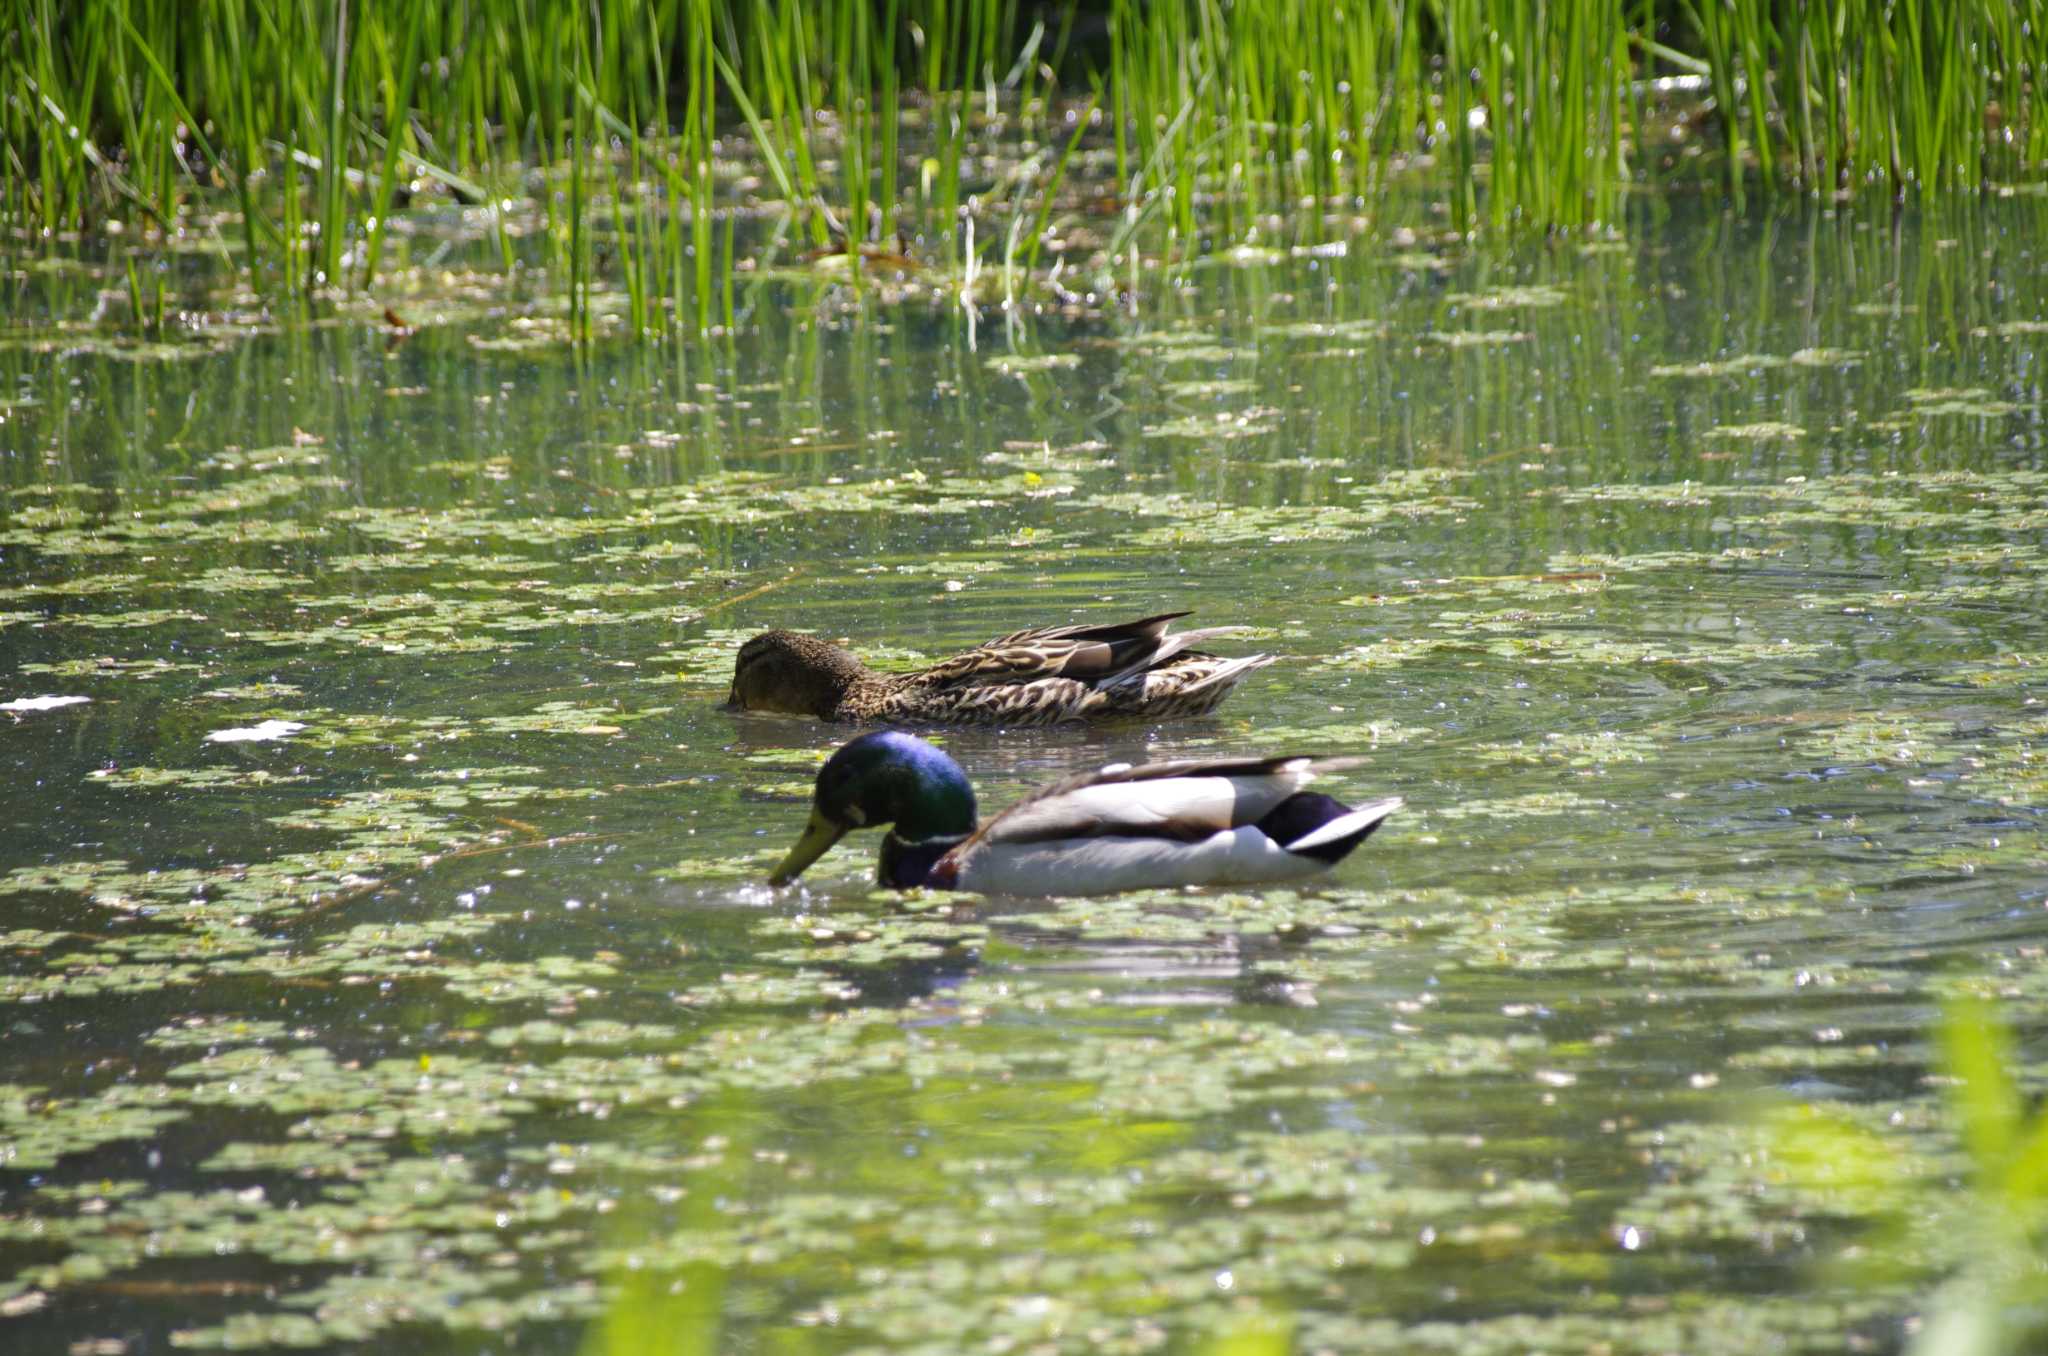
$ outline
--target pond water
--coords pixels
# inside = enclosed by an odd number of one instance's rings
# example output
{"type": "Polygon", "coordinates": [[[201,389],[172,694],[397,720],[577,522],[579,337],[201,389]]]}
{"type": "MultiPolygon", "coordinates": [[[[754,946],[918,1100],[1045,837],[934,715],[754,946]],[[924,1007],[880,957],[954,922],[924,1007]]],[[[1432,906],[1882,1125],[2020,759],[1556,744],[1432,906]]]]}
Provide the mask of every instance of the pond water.
{"type": "Polygon", "coordinates": [[[1973,1235],[1953,1227],[1959,1158],[1929,1077],[1931,1023],[1945,994],[1989,994],[2026,1036],[2048,1020],[2048,449],[2041,404],[2047,234],[2039,199],[1973,204],[1955,220],[1795,209],[1738,220],[1678,198],[1646,204],[1628,242],[1240,251],[1157,278],[1133,314],[968,318],[941,296],[890,301],[796,269],[750,282],[741,332],[680,349],[560,346],[488,286],[403,335],[365,315],[133,347],[72,327],[90,276],[37,275],[0,340],[0,701],[20,702],[0,728],[0,1341],[20,1352],[288,1346],[337,1352],[630,1350],[651,1329],[689,1349],[770,1352],[1521,1351],[1884,1351],[1973,1235]],[[1199,722],[944,735],[989,807],[1095,763],[1222,751],[1362,752],[1338,790],[1409,805],[1334,876],[1309,888],[1031,901],[871,893],[873,837],[850,839],[788,891],[760,883],[803,822],[811,775],[845,730],[720,709],[737,642],[770,625],[820,630],[889,665],[938,656],[1022,626],[1184,609],[1284,658],[1199,722]],[[1896,1187],[1927,1225],[1878,1278],[1829,1265],[1900,1202],[1809,1182],[1781,1150],[1775,1110],[1812,1105],[1866,1128],[1913,1166],[1896,1187]]]}

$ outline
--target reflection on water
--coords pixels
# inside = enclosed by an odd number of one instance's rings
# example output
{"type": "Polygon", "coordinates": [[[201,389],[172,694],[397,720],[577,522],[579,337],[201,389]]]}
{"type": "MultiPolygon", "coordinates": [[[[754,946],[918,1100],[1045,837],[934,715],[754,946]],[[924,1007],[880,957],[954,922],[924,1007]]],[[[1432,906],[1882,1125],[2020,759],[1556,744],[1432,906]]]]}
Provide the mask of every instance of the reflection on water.
{"type": "MultiPolygon", "coordinates": [[[[843,310],[829,281],[760,283],[747,333],[675,352],[511,346],[504,318],[461,311],[401,342],[356,326],[287,328],[174,361],[0,336],[0,698],[89,697],[9,713],[0,975],[0,1322],[23,1343],[570,1351],[626,1260],[718,1283],[735,1350],[1130,1351],[1188,1347],[1262,1309],[1292,1316],[1298,1350],[1886,1350],[1957,1244],[1927,1243],[1922,1272],[1870,1290],[1810,1265],[1858,1233],[1859,1213],[1774,1172],[1756,1108],[1789,1096],[1833,1103],[1904,1143],[1947,1144],[1924,1082],[1933,1002],[1957,988],[1995,995],[2026,1032],[2044,1016],[2048,674],[2039,204],[2000,202],[1939,222],[1800,212],[1750,223],[1654,204],[1633,245],[1239,258],[1183,269],[1119,321],[982,320],[972,350],[957,310],[843,310]],[[871,843],[843,846],[791,892],[758,883],[801,821],[811,775],[842,731],[720,709],[737,640],[772,625],[822,630],[881,662],[912,663],[1029,624],[1179,608],[1283,655],[1210,720],[1155,727],[945,734],[989,807],[1102,761],[1265,747],[1366,753],[1346,788],[1410,803],[1327,887],[1049,902],[870,896],[871,843]]],[[[76,304],[53,277],[18,312],[76,304]]]]}

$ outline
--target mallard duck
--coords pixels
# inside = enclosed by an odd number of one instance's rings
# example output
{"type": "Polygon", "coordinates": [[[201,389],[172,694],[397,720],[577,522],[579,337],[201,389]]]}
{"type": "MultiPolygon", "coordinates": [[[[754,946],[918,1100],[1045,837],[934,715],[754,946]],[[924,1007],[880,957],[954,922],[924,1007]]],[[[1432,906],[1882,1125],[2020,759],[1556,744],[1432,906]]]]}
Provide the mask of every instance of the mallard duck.
{"type": "Polygon", "coordinates": [[[914,673],[886,673],[870,670],[849,651],[817,637],[783,630],[766,631],[744,643],[736,660],[729,704],[739,709],[809,715],[837,721],[889,720],[1030,726],[1074,719],[1121,717],[1156,719],[1198,716],[1213,710],[1243,675],[1275,661],[1269,654],[1227,659],[1189,649],[1194,642],[1243,629],[1225,626],[1169,634],[1168,623],[1189,613],[1183,611],[1112,624],[1044,627],[1014,632],[914,673]]]}
{"type": "Polygon", "coordinates": [[[1328,870],[1352,851],[1404,802],[1396,796],[1354,807],[1303,789],[1320,774],[1355,765],[1360,759],[1289,756],[1111,765],[1040,790],[977,828],[975,795],[961,767],[938,748],[909,734],[886,729],[856,738],[834,753],[817,777],[809,825],[770,878],[771,885],[788,884],[853,828],[891,826],[881,844],[878,878],[882,886],[955,889],[997,894],[1068,895],[1184,885],[1236,885],[1294,880],[1328,870]]]}

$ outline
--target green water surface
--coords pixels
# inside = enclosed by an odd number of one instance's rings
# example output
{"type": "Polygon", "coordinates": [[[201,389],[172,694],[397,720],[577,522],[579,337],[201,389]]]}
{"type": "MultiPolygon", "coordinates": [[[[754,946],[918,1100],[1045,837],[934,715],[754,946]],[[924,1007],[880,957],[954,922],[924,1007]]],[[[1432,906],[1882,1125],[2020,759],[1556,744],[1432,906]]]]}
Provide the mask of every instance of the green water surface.
{"type": "Polygon", "coordinates": [[[749,282],[739,333],[676,348],[558,345],[519,296],[453,275],[407,336],[358,313],[132,345],[81,322],[98,281],[56,268],[16,282],[0,344],[0,699],[87,697],[0,715],[0,1346],[19,1352],[280,1346],[335,1352],[575,1352],[621,1294],[703,1352],[1193,1352],[1269,1321],[1281,1350],[1468,1353],[1885,1352],[1973,1236],[1952,1217],[1961,1160],[1929,1079],[1929,1025],[1944,994],[1988,994],[2026,1037],[2048,1025],[2048,465],[2042,407],[2048,235],[2040,201],[1973,203],[1954,220],[1656,204],[1622,241],[1467,251],[1355,240],[1202,260],[1105,313],[977,316],[917,288],[899,301],[795,270],[749,282]],[[1218,649],[1282,653],[1211,718],[1177,725],[946,734],[989,808],[1095,763],[1211,752],[1361,752],[1339,790],[1409,805],[1326,884],[1037,902],[870,893],[873,839],[851,839],[788,891],[760,883],[802,823],[811,775],[845,730],[720,709],[737,642],[770,625],[814,629],[897,666],[1031,625],[1179,610],[1252,629],[1218,649]],[[1888,1203],[1811,1186],[1775,1152],[1770,1113],[1813,1104],[1870,1127],[1915,1166],[1907,1263],[1875,1281],[1825,1264],[1870,1234],[1888,1203]]]}

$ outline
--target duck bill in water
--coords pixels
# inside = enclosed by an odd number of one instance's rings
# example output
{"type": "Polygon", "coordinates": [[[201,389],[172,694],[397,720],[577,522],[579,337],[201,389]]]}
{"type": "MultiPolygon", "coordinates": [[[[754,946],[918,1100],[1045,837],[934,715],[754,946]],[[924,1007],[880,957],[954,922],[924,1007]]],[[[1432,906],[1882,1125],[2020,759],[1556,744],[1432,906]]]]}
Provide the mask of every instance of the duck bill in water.
{"type": "Polygon", "coordinates": [[[769,885],[778,887],[790,883],[845,835],[852,826],[832,822],[814,807],[806,827],[798,840],[769,878],[769,885]]]}

